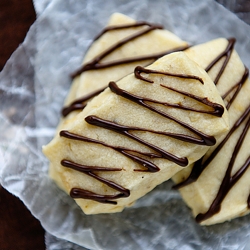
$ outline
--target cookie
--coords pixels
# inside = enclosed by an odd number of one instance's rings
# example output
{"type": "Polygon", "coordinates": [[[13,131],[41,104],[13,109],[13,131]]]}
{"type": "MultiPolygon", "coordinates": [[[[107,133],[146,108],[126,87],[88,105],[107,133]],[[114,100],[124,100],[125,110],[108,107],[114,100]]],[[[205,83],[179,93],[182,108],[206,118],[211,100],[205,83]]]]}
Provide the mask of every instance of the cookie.
{"type": "Polygon", "coordinates": [[[182,196],[192,211],[197,221],[203,225],[209,225],[226,221],[249,213],[250,209],[250,150],[250,134],[249,130],[250,118],[250,82],[248,78],[248,70],[242,62],[234,48],[235,39],[228,39],[220,38],[201,45],[194,46],[185,52],[191,59],[195,61],[206,70],[211,78],[214,82],[224,101],[229,114],[230,124],[230,129],[224,137],[217,141],[216,145],[211,147],[204,157],[200,159],[197,163],[178,173],[173,179],[177,183],[176,187],[180,190],[182,196]]]}
{"type": "Polygon", "coordinates": [[[50,143],[42,149],[51,162],[50,175],[62,189],[72,196],[86,214],[109,213],[118,212],[131,205],[138,199],[150,191],[156,186],[172,177],[176,173],[202,157],[206,152],[228,129],[228,115],[223,102],[214,84],[206,72],[194,62],[188,58],[184,52],[176,52],[159,59],[148,67],[136,66],[133,73],[116,82],[111,80],[108,88],[89,102],[85,109],[70,119],[50,143]]]}

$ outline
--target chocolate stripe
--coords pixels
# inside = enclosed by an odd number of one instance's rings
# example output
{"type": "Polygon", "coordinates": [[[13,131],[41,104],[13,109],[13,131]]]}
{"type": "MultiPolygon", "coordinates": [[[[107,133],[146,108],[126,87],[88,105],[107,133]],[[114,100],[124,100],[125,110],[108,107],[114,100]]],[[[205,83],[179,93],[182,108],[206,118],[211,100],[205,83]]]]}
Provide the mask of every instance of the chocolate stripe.
{"type": "MultiPolygon", "coordinates": [[[[250,164],[250,155],[246,162],[240,168],[235,175],[231,177],[231,173],[234,163],[234,161],[240,151],[241,146],[246,135],[249,129],[250,118],[249,118],[240,137],[227,168],[227,170],[215,199],[206,213],[197,215],[196,220],[197,222],[201,222],[211,217],[220,211],[221,204],[226,196],[230,190],[234,185],[244,174],[248,168],[250,164]]],[[[196,181],[208,165],[215,159],[217,155],[220,151],[226,144],[232,135],[242,124],[249,116],[250,110],[250,104],[234,124],[223,141],[222,141],[204,162],[202,158],[194,164],[193,168],[190,174],[187,179],[175,185],[173,188],[178,189],[186,186],[196,181]]],[[[211,70],[222,57],[226,57],[215,79],[215,84],[219,84],[219,81],[230,59],[236,40],[233,38],[228,39],[228,44],[225,50],[218,55],[208,66],[206,69],[207,71],[211,70]]],[[[249,75],[249,71],[245,66],[245,70],[239,82],[237,82],[232,88],[231,86],[221,98],[226,99],[232,92],[233,94],[230,99],[227,103],[226,107],[229,109],[235,100],[237,96],[240,92],[243,85],[247,80],[249,75]]],[[[248,208],[250,208],[250,194],[247,201],[248,208]]]]}

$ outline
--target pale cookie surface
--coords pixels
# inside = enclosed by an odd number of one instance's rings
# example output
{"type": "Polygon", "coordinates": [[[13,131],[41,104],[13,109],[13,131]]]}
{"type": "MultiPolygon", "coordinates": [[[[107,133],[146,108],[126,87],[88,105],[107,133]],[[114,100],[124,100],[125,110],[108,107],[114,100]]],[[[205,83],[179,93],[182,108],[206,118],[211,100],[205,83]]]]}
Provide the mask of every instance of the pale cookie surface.
{"type": "Polygon", "coordinates": [[[86,108],[72,119],[54,139],[44,149],[44,153],[52,163],[50,173],[61,188],[71,195],[86,214],[109,213],[120,211],[151,190],[157,185],[170,178],[184,167],[200,158],[208,149],[208,145],[211,145],[228,130],[228,115],[225,109],[224,104],[214,84],[205,71],[192,61],[182,52],[177,52],[163,57],[148,67],[137,67],[134,74],[128,75],[116,83],[112,82],[106,90],[89,102],[86,108]]]}
{"type": "Polygon", "coordinates": [[[200,162],[195,163],[191,176],[190,173],[192,166],[180,172],[173,178],[175,182],[179,183],[179,189],[186,203],[190,206],[197,221],[204,225],[208,225],[223,222],[249,213],[250,205],[250,142],[250,134],[249,130],[250,120],[250,82],[248,78],[248,71],[244,66],[234,48],[235,39],[217,39],[210,42],[192,47],[185,52],[189,57],[203,67],[208,73],[215,83],[220,93],[224,100],[229,113],[230,125],[230,129],[227,135],[217,142],[217,145],[212,147],[200,162]]]}

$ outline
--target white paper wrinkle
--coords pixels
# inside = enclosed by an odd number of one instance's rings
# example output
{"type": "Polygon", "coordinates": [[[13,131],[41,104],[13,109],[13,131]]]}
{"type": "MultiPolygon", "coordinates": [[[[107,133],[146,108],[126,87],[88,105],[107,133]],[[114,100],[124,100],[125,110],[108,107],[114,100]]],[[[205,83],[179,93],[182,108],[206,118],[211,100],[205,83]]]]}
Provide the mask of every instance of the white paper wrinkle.
{"type": "Polygon", "coordinates": [[[112,12],[120,12],[126,14],[138,20],[146,20],[150,22],[159,23],[183,39],[193,44],[199,43],[223,36],[227,38],[233,36],[237,38],[237,49],[244,63],[250,68],[250,27],[224,8],[211,0],[196,0],[192,1],[178,0],[174,1],[168,0],[143,1],[139,2],[135,0],[123,1],[108,0],[104,2],[100,0],[88,0],[84,1],[70,0],[34,0],[37,16],[37,20],[30,30],[23,44],[15,51],[3,70],[0,74],[0,96],[1,100],[0,113],[0,177],[1,185],[10,192],[19,197],[30,210],[34,216],[38,218],[47,232],[46,239],[47,250],[72,249],[76,250],[89,249],[115,250],[120,249],[165,250],[182,249],[186,250],[197,249],[249,249],[250,239],[245,235],[250,235],[249,215],[223,224],[207,227],[202,227],[195,222],[189,209],[182,200],[178,192],[171,189],[172,185],[170,181],[162,184],[137,202],[134,206],[116,214],[84,215],[74,201],[57,187],[55,183],[49,179],[47,174],[49,162],[42,153],[41,147],[49,142],[52,138],[60,117],[60,113],[64,99],[67,94],[71,84],[70,73],[77,69],[81,63],[85,52],[93,39],[103,28],[112,12]]]}

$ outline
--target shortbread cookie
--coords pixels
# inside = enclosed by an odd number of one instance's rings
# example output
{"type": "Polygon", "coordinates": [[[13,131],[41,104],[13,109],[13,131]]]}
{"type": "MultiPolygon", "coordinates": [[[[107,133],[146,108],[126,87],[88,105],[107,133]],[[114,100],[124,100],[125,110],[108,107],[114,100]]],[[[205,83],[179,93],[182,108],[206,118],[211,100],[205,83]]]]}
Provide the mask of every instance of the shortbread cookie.
{"type": "Polygon", "coordinates": [[[62,131],[44,148],[44,152],[51,162],[50,173],[60,187],[73,197],[86,214],[106,213],[119,212],[150,191],[157,185],[170,178],[177,172],[201,157],[228,129],[228,116],[222,100],[214,84],[204,70],[186,56],[184,52],[177,52],[163,57],[148,67],[136,67],[134,73],[123,78],[116,83],[111,81],[107,89],[89,102],[84,110],[72,118],[70,123],[66,123],[62,131]]]}
{"type": "Polygon", "coordinates": [[[176,187],[179,189],[186,203],[190,206],[197,221],[204,225],[208,225],[222,222],[249,213],[250,209],[250,134],[249,130],[250,120],[250,82],[248,78],[248,71],[244,66],[234,48],[235,39],[217,39],[201,45],[195,46],[187,50],[186,54],[204,68],[214,81],[220,93],[224,100],[229,113],[230,123],[230,129],[227,135],[217,142],[216,146],[213,146],[204,157],[193,166],[179,173],[173,178],[175,182],[179,183],[176,187]]]}
{"type": "Polygon", "coordinates": [[[139,65],[144,66],[148,65],[162,56],[172,52],[186,49],[188,47],[187,43],[183,41],[169,31],[164,30],[162,26],[145,22],[138,22],[120,13],[114,13],[111,17],[107,26],[94,40],[84,58],[83,65],[72,74],[74,80],[63,110],[63,116],[69,118],[74,110],[82,110],[90,99],[101,92],[107,87],[110,81],[117,81],[128,74],[133,72],[134,68],[139,65]]]}

